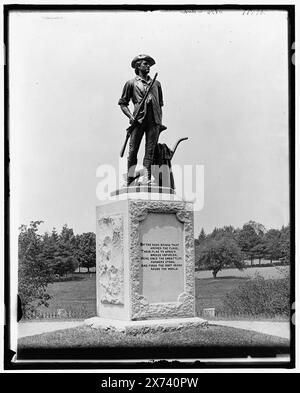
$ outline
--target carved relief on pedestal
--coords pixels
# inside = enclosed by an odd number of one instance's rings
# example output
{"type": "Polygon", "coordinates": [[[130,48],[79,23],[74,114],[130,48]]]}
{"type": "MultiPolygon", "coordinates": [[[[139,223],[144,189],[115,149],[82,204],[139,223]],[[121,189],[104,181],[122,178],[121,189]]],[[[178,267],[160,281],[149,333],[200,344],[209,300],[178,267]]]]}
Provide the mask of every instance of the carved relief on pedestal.
{"type": "Polygon", "coordinates": [[[124,304],[124,267],[123,244],[123,217],[120,213],[119,214],[103,216],[98,220],[98,229],[97,240],[98,256],[99,260],[97,264],[98,272],[98,283],[101,287],[100,292],[100,300],[102,303],[119,304],[124,304]]]}

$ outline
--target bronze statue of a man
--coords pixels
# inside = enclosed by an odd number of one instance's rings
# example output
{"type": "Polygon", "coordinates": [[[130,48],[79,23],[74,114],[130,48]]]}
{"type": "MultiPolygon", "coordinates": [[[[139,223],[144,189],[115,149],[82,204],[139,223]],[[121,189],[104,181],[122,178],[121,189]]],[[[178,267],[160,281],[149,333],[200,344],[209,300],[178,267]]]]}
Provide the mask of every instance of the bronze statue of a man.
{"type": "Polygon", "coordinates": [[[153,162],[154,152],[158,139],[160,131],[167,128],[162,125],[162,116],[163,96],[160,82],[155,80],[151,89],[148,94],[143,107],[139,111],[139,107],[152,81],[149,75],[150,67],[155,64],[154,59],[147,55],[138,55],[132,60],[131,65],[135,70],[136,77],[126,82],[120,99],[118,103],[122,111],[129,119],[130,124],[135,124],[130,136],[128,162],[127,183],[128,187],[134,179],[134,175],[137,162],[137,156],[143,135],[145,134],[145,153],[143,161],[144,175],[141,184],[151,185],[151,166],[153,162]],[[129,104],[131,100],[134,105],[133,115],[129,109],[129,104]],[[138,113],[138,117],[134,116],[138,113]]]}

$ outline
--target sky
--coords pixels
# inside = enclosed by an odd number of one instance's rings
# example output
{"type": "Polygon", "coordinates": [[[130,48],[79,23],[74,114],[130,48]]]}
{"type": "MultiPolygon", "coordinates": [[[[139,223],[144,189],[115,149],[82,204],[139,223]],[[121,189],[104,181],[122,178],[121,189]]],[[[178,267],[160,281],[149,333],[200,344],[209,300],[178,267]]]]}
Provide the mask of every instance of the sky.
{"type": "MultiPolygon", "coordinates": [[[[161,135],[160,141],[172,147],[178,138],[186,136],[190,139],[181,143],[172,162],[177,165],[204,166],[204,204],[202,210],[195,212],[195,236],[204,228],[206,232],[225,225],[240,227],[249,220],[255,220],[270,228],[279,228],[289,222],[288,123],[288,95],[287,16],[285,12],[270,11],[245,15],[240,11],[224,11],[220,13],[196,12],[127,12],[13,12],[9,20],[10,162],[11,208],[15,218],[14,225],[28,224],[31,220],[44,220],[41,231],[60,229],[66,223],[77,233],[95,231],[95,207],[99,202],[96,196],[97,168],[102,165],[119,166],[119,155],[128,121],[117,105],[124,83],[135,76],[130,62],[137,54],[144,53],[151,55],[157,63],[151,68],[151,77],[156,71],[164,93],[163,123],[169,128],[161,135]]],[[[140,162],[145,148],[142,144],[139,156],[140,162]]]]}

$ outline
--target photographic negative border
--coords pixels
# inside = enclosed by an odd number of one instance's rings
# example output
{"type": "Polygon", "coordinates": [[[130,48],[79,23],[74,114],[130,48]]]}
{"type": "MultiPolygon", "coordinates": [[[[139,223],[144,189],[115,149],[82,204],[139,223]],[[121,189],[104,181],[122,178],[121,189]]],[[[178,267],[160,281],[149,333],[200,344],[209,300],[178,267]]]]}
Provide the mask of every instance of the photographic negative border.
{"type": "Polygon", "coordinates": [[[295,5],[289,5],[79,5],[35,5],[15,4],[13,5],[4,5],[4,33],[5,55],[4,78],[4,182],[5,210],[5,304],[5,315],[6,323],[4,331],[4,367],[9,370],[32,369],[88,369],[117,368],[164,368],[168,367],[177,368],[225,368],[262,368],[275,368],[279,367],[291,368],[295,367],[295,326],[291,322],[290,361],[270,360],[270,358],[280,355],[280,348],[253,348],[235,348],[223,347],[202,349],[194,348],[179,348],[176,353],[179,362],[172,362],[158,361],[163,358],[167,361],[174,358],[174,349],[160,348],[147,349],[143,348],[107,348],[104,352],[106,357],[100,358],[95,352],[80,349],[72,350],[68,349],[54,350],[33,349],[21,354],[20,361],[13,361],[15,354],[10,348],[10,331],[11,327],[10,312],[12,304],[9,285],[11,277],[10,272],[10,231],[9,148],[9,14],[14,11],[23,12],[46,11],[93,11],[97,12],[106,11],[181,11],[192,12],[210,10],[226,10],[252,11],[256,10],[277,11],[286,11],[288,15],[288,52],[289,100],[289,173],[290,195],[291,263],[290,275],[291,289],[290,298],[291,314],[293,313],[295,298],[295,67],[292,61],[295,38],[295,5]],[[142,360],[146,358],[158,359],[155,364],[142,360]],[[262,359],[244,361],[249,356],[262,359]],[[127,359],[124,364],[120,359],[127,359]],[[223,358],[227,358],[225,363],[223,358]]]}

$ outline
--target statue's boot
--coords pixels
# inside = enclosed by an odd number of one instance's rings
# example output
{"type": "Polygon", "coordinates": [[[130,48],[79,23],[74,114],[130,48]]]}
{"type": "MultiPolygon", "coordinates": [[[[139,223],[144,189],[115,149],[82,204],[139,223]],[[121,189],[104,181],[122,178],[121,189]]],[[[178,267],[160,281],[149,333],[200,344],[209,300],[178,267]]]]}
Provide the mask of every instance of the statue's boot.
{"type": "Polygon", "coordinates": [[[131,184],[135,181],[135,177],[128,176],[127,179],[127,187],[131,186],[131,184]]]}
{"type": "Polygon", "coordinates": [[[158,185],[150,178],[149,177],[148,171],[145,167],[142,179],[139,181],[139,185],[154,186],[158,185]]]}

